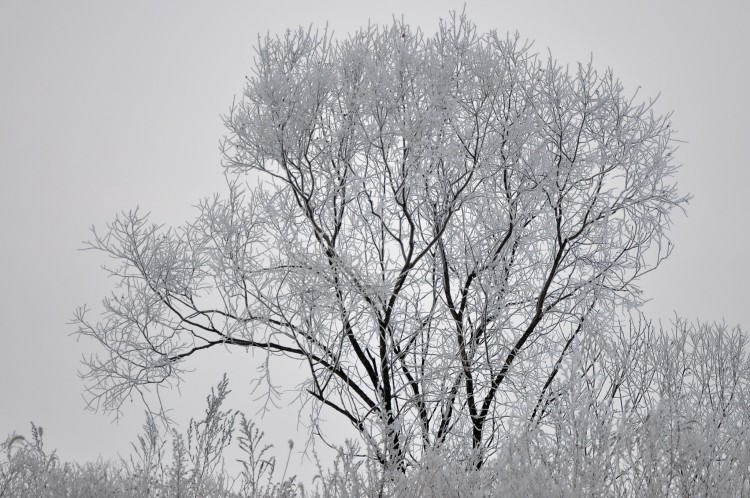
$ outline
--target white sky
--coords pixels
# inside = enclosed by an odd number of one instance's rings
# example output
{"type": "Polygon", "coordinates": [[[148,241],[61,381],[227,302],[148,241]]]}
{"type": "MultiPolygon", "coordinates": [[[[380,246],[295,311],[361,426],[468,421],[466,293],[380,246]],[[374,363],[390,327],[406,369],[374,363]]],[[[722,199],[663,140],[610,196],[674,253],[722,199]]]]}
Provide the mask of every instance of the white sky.
{"type": "MultiPolygon", "coordinates": [[[[197,199],[224,190],[218,143],[223,133],[220,117],[242,89],[252,66],[252,47],[259,35],[301,25],[330,26],[341,36],[371,21],[387,24],[393,13],[431,33],[450,9],[462,9],[463,2],[333,1],[149,1],[111,2],[0,0],[0,260],[3,266],[0,281],[0,439],[14,430],[27,433],[30,420],[45,427],[48,447],[57,448],[63,460],[88,460],[126,454],[143,420],[141,406],[135,401],[117,426],[103,415],[83,412],[82,385],[76,374],[81,353],[93,350],[90,343],[77,343],[67,322],[76,306],[86,303],[95,307],[111,286],[98,266],[105,262],[95,254],[77,251],[92,225],[102,226],[119,211],[140,205],[159,221],[177,224],[192,217],[197,199]]],[[[684,143],[676,157],[684,165],[677,179],[682,191],[694,194],[686,217],[676,213],[672,237],[677,249],[661,268],[642,280],[642,288],[653,300],[646,309],[653,317],[667,319],[675,315],[750,326],[747,204],[746,193],[750,179],[746,150],[750,135],[750,75],[748,13],[737,1],[528,1],[467,1],[467,12],[481,30],[516,31],[535,41],[536,51],[548,50],[564,64],[588,59],[592,51],[597,68],[612,67],[630,92],[640,85],[643,98],[661,93],[658,111],[674,111],[673,126],[684,143]]],[[[199,416],[208,387],[216,383],[224,370],[230,370],[237,407],[252,410],[246,391],[256,358],[218,351],[194,364],[197,369],[174,402],[177,408],[199,416]]],[[[284,458],[287,438],[295,437],[296,410],[285,408],[257,422],[277,444],[279,456],[284,458]]],[[[313,470],[295,468],[308,477],[313,470]]]]}

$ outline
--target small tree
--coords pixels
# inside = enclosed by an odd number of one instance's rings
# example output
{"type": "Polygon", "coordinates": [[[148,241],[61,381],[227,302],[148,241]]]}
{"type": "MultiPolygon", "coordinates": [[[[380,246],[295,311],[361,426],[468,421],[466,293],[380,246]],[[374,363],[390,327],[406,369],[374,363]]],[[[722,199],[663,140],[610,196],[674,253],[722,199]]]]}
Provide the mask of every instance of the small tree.
{"type": "Polygon", "coordinates": [[[289,31],[282,37],[259,40],[255,68],[243,96],[225,119],[229,131],[223,149],[229,182],[228,197],[202,200],[196,220],[174,229],[154,225],[138,210],[122,214],[102,232],[95,231],[89,247],[109,253],[118,263],[109,271],[119,280],[116,292],[104,301],[104,318],[91,322],[84,307],[75,314],[79,332],[100,341],[107,353],[86,360],[91,404],[115,411],[131,393],[180,380],[185,359],[217,345],[234,345],[298,359],[310,368],[304,391],[317,409],[328,408],[350,422],[384,468],[404,470],[432,450],[448,449],[478,469],[501,447],[511,418],[541,418],[558,386],[571,381],[570,366],[577,363],[584,338],[613,334],[612,324],[641,303],[634,280],[659,264],[672,248],[665,234],[671,210],[684,204],[671,178],[676,169],[668,116],[655,115],[651,105],[626,96],[611,72],[598,73],[590,64],[565,67],[535,54],[517,36],[481,35],[465,16],[452,16],[430,37],[398,21],[387,27],[370,26],[343,40],[310,30],[289,31]]]}

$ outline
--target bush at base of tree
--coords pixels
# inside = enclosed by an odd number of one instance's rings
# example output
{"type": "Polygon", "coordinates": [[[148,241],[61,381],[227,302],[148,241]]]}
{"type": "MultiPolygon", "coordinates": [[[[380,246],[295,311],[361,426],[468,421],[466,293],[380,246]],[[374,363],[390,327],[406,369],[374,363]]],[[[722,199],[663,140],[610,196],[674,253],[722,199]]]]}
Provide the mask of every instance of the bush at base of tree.
{"type": "Polygon", "coordinates": [[[388,496],[433,497],[533,496],[565,498],[619,496],[743,496],[750,493],[750,364],[746,350],[748,337],[738,329],[730,330],[722,325],[689,325],[678,321],[670,331],[657,330],[649,324],[619,328],[618,334],[591,341],[573,352],[576,359],[566,383],[544,399],[519,407],[516,419],[509,421],[496,453],[488,456],[488,463],[479,470],[473,468],[470,443],[460,451],[433,451],[402,471],[384,471],[372,454],[368,459],[353,441],[346,444],[332,463],[321,465],[312,490],[297,484],[294,477],[279,476],[270,446],[263,443],[263,434],[247,417],[221,407],[229,391],[226,376],[207,398],[205,417],[191,421],[185,437],[172,429],[172,455],[166,456],[166,440],[151,415],[134,445],[132,456],[119,462],[60,463],[55,453],[44,450],[42,429],[32,424],[30,440],[14,434],[3,444],[0,465],[0,497],[26,498],[147,497],[365,497],[388,496]],[[224,451],[234,442],[242,451],[241,472],[233,477],[225,472],[224,451]]]}

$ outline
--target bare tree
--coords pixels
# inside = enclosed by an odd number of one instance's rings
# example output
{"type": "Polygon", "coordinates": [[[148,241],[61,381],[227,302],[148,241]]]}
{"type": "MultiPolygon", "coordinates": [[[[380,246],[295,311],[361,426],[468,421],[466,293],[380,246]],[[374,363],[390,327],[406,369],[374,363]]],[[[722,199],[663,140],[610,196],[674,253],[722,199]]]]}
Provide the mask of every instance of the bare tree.
{"type": "Polygon", "coordinates": [[[349,420],[383,466],[402,470],[436,447],[462,452],[466,440],[472,441],[464,457],[479,469],[498,448],[509,419],[541,417],[576,345],[585,335],[608,334],[615,317],[641,304],[635,280],[668,256],[671,246],[665,233],[671,210],[687,200],[676,192],[669,116],[654,115],[652,105],[627,96],[610,71],[598,72],[589,63],[567,68],[533,53],[517,36],[481,35],[465,17],[453,15],[430,37],[398,21],[387,27],[370,26],[343,40],[303,28],[258,41],[255,70],[243,95],[225,119],[229,132],[223,147],[229,183],[229,197],[204,200],[196,220],[175,229],[153,225],[137,211],[122,214],[102,232],[95,231],[90,245],[119,261],[110,271],[119,283],[99,321],[90,321],[84,307],[75,314],[80,333],[100,341],[107,353],[87,360],[91,404],[115,411],[130,394],[179,380],[185,358],[217,345],[233,345],[296,358],[310,367],[304,390],[313,401],[349,420]]]}

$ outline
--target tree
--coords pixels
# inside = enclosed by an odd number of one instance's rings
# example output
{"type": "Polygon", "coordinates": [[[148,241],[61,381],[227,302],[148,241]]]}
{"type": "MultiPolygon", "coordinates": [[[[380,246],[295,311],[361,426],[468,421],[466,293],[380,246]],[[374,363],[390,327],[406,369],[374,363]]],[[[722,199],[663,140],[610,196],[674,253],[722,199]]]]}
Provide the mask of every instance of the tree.
{"type": "Polygon", "coordinates": [[[310,369],[304,390],[316,409],[330,409],[353,424],[374,457],[386,468],[405,470],[433,449],[449,449],[478,469],[501,448],[512,420],[538,421],[571,378],[585,341],[611,333],[641,302],[636,279],[657,266],[672,249],[666,233],[672,210],[687,200],[676,191],[669,116],[655,115],[652,105],[627,96],[611,71],[597,72],[590,63],[567,68],[533,53],[517,36],[481,35],[465,16],[452,16],[430,37],[397,20],[387,27],[369,26],[344,40],[308,29],[258,41],[255,69],[242,98],[224,119],[229,132],[223,146],[229,189],[228,197],[203,200],[196,220],[173,229],[155,225],[137,210],[122,214],[102,232],[95,231],[89,247],[106,252],[119,263],[108,271],[118,279],[118,288],[105,302],[103,319],[90,321],[85,306],[74,315],[80,334],[99,340],[107,353],[86,360],[91,405],[116,411],[129,395],[180,380],[185,359],[217,345],[234,345],[298,359],[310,369]]]}

